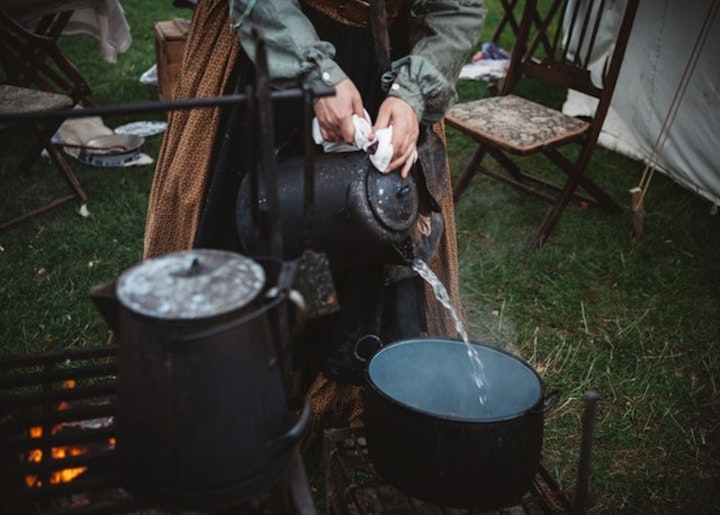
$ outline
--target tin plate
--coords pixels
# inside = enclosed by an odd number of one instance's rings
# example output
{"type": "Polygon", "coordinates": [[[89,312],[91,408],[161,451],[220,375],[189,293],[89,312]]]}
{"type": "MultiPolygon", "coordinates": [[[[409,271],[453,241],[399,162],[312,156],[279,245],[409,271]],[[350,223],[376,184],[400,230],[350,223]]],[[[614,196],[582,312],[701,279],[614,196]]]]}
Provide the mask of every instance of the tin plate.
{"type": "Polygon", "coordinates": [[[167,127],[167,123],[162,121],[136,121],[118,127],[114,129],[115,134],[135,135],[144,137],[148,137],[163,133],[167,127]]]}

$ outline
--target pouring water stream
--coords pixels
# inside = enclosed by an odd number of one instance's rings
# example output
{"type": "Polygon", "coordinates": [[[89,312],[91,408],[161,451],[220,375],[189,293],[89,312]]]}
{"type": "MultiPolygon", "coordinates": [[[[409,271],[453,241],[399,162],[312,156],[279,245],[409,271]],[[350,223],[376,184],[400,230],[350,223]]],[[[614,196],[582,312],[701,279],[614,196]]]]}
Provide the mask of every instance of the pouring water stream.
{"type": "Polygon", "coordinates": [[[466,345],[467,353],[473,367],[473,379],[477,386],[479,391],[478,398],[480,405],[484,405],[486,401],[487,387],[485,376],[484,366],[477,349],[475,345],[471,344],[466,330],[455,307],[452,303],[446,288],[436,275],[422,259],[414,259],[412,263],[412,267],[431,287],[438,301],[448,310],[454,321],[456,330],[466,345]]]}

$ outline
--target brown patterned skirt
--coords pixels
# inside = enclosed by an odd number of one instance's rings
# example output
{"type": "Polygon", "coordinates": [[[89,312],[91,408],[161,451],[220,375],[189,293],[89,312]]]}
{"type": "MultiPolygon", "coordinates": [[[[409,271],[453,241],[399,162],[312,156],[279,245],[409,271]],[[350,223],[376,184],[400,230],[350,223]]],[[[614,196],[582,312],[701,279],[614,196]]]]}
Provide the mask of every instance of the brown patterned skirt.
{"type": "MultiPolygon", "coordinates": [[[[160,150],[149,200],[144,241],[144,258],[192,248],[215,146],[215,136],[219,128],[222,112],[221,107],[171,111],[168,117],[168,126],[160,150]]],[[[193,16],[176,89],[176,98],[192,98],[221,95],[226,89],[241,51],[237,36],[229,30],[228,0],[203,0],[198,3],[193,16]]]]}

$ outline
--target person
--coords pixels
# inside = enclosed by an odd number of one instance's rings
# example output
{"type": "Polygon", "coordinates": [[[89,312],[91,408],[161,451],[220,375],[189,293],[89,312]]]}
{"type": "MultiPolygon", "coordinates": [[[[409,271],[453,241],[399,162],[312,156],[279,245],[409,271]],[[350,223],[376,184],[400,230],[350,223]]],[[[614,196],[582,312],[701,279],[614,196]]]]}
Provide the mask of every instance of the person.
{"type": "MultiPolygon", "coordinates": [[[[479,39],[485,16],[483,0],[385,0],[391,53],[389,69],[380,69],[367,4],[358,0],[232,0],[229,5],[222,0],[201,0],[195,9],[176,92],[178,98],[224,93],[252,80],[256,41],[251,31],[260,26],[265,43],[271,87],[281,89],[305,85],[335,89],[335,95],[317,98],[313,106],[322,140],[353,142],[355,133],[354,115],[372,119],[371,139],[381,130],[392,127],[392,157],[384,173],[399,173],[404,177],[414,172],[417,154],[423,152],[424,132],[436,134],[444,141],[442,117],[456,99],[455,84],[461,67],[479,39]]],[[[233,226],[236,193],[240,181],[237,174],[217,162],[226,117],[221,109],[171,112],[151,191],[145,234],[144,258],[193,247],[216,247],[242,250],[233,226]]],[[[440,170],[424,170],[435,209],[422,211],[415,230],[432,241],[429,265],[447,289],[454,306],[460,307],[454,216],[447,161],[438,161],[440,170]]],[[[356,375],[349,385],[339,377],[333,377],[332,366],[318,374],[316,370],[299,379],[298,389],[309,394],[316,414],[315,426],[359,423],[361,405],[356,375]]],[[[376,293],[368,284],[388,284],[386,265],[372,263],[336,277],[342,305],[330,332],[342,341],[348,325],[358,324],[356,312],[367,308],[376,293]]],[[[423,312],[412,331],[445,336],[458,336],[454,322],[432,293],[421,296],[423,312]]],[[[276,123],[276,147],[297,139],[298,124],[283,110],[283,124],[276,123]]],[[[408,317],[407,296],[398,288],[392,290],[390,303],[399,308],[396,317],[408,317]]],[[[326,334],[322,320],[318,329],[308,328],[309,339],[326,334]]],[[[396,281],[408,291],[417,292],[417,281],[396,281]]]]}

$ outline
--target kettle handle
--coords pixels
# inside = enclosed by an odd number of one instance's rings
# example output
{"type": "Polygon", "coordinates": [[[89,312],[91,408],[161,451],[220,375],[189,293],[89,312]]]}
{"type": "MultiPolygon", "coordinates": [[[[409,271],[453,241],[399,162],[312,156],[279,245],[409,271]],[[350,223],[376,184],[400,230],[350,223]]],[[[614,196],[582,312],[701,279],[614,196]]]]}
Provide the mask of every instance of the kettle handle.
{"type": "Polygon", "coordinates": [[[543,405],[534,411],[538,413],[545,413],[553,409],[558,403],[561,397],[562,393],[560,390],[553,390],[544,397],[543,401],[543,405]]]}
{"type": "Polygon", "coordinates": [[[295,424],[285,433],[271,441],[268,449],[269,453],[273,455],[282,453],[298,442],[305,432],[312,416],[312,410],[310,402],[306,399],[298,398],[290,398],[288,403],[295,404],[302,403],[302,409],[295,424]]]}
{"type": "Polygon", "coordinates": [[[359,362],[368,363],[373,355],[384,346],[382,341],[379,336],[372,334],[367,334],[358,339],[353,347],[353,355],[359,362]]]}

